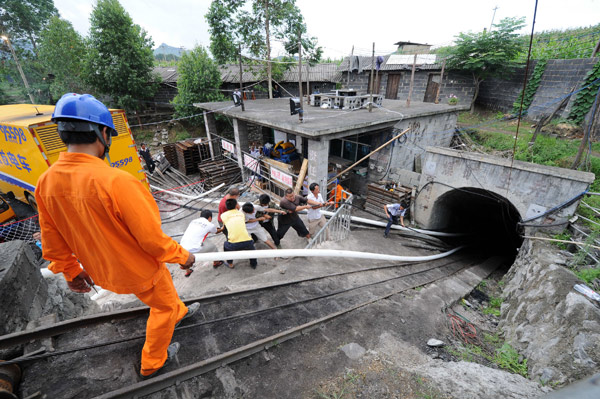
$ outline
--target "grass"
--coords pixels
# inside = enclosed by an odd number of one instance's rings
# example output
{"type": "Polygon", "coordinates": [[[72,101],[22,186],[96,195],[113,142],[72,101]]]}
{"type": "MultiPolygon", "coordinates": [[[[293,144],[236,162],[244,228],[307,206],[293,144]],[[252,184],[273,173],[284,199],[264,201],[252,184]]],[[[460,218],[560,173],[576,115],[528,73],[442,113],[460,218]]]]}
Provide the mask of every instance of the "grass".
{"type": "MultiPolygon", "coordinates": [[[[564,232],[560,234],[553,235],[552,238],[560,240],[564,240],[569,241],[571,237],[571,233],[567,231],[564,232]]],[[[554,242],[552,243],[562,250],[566,250],[569,244],[560,242],[554,242]]]]}
{"type": "Polygon", "coordinates": [[[595,268],[593,269],[585,269],[578,271],[575,272],[576,275],[588,285],[592,284],[592,283],[595,279],[600,278],[600,268],[595,268]]]}
{"type": "Polygon", "coordinates": [[[489,305],[483,309],[483,313],[486,314],[491,314],[500,317],[500,308],[503,301],[502,298],[498,297],[490,297],[489,305]]]}
{"type": "Polygon", "coordinates": [[[347,391],[352,389],[355,384],[357,383],[361,376],[359,374],[355,374],[351,369],[343,376],[343,381],[340,388],[330,392],[326,392],[319,390],[315,391],[319,398],[324,399],[341,399],[345,398],[347,391]]]}
{"type": "Polygon", "coordinates": [[[486,334],[484,337],[485,342],[491,345],[494,348],[490,354],[480,346],[476,345],[472,345],[460,346],[455,349],[450,347],[446,350],[451,354],[464,361],[472,362],[477,358],[483,358],[496,365],[500,368],[513,373],[521,375],[526,378],[528,378],[527,359],[522,357],[512,346],[506,343],[502,343],[502,339],[497,335],[486,334]]]}

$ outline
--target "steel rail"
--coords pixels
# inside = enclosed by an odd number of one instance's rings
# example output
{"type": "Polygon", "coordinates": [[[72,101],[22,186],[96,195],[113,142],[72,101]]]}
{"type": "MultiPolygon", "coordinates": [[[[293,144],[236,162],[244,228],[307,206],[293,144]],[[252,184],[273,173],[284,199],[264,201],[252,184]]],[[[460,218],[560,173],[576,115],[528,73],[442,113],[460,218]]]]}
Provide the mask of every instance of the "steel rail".
{"type": "MultiPolygon", "coordinates": [[[[175,331],[179,331],[201,326],[249,317],[271,311],[314,301],[368,287],[373,285],[382,284],[390,281],[425,273],[437,269],[445,268],[459,260],[455,260],[444,264],[431,267],[427,269],[417,271],[374,282],[367,283],[362,285],[329,293],[292,302],[260,309],[253,311],[201,322],[176,328],[175,331]]],[[[99,343],[87,346],[40,354],[30,354],[6,361],[2,363],[3,365],[18,364],[26,363],[43,359],[96,348],[104,346],[114,345],[139,339],[146,338],[144,334],[121,339],[99,343]]]]}
{"type": "MultiPolygon", "coordinates": [[[[26,343],[32,340],[47,338],[65,333],[78,328],[87,327],[115,320],[121,320],[138,317],[148,314],[149,309],[146,305],[139,307],[85,316],[64,321],[45,326],[41,326],[34,329],[21,331],[0,336],[0,349],[26,343]]],[[[187,305],[196,302],[204,303],[237,295],[245,294],[303,283],[328,278],[357,273],[365,273],[371,271],[388,268],[404,267],[423,262],[421,261],[402,263],[401,265],[393,264],[347,271],[283,282],[275,283],[257,288],[253,288],[198,297],[190,298],[182,301],[187,305]]]]}
{"type": "Polygon", "coordinates": [[[420,281],[399,289],[358,304],[351,307],[328,315],[282,332],[254,342],[224,353],[161,375],[149,380],[141,382],[106,393],[96,397],[93,399],[112,399],[138,397],[148,395],[195,377],[242,359],[294,338],[308,333],[323,323],[364,307],[368,306],[402,292],[449,277],[463,270],[476,266],[476,264],[468,264],[447,275],[430,278],[425,281],[420,281]]]}

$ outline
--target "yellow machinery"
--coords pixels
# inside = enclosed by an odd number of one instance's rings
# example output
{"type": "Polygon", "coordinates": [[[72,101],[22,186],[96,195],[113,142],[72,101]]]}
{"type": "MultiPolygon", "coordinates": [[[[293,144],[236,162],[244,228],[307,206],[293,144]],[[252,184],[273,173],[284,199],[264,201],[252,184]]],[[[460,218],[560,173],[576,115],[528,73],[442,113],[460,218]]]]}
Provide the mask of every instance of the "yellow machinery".
{"type": "MultiPolygon", "coordinates": [[[[44,105],[17,104],[0,106],[0,190],[8,195],[14,195],[17,199],[28,202],[37,211],[34,195],[35,187],[41,174],[51,166],[58,158],[60,152],[66,151],[66,147],[59,137],[56,124],[51,121],[54,106],[44,105]]],[[[113,166],[129,172],[149,189],[149,184],[138,154],[134,139],[129,127],[124,110],[110,110],[118,136],[113,137],[109,155],[113,166]]]]}

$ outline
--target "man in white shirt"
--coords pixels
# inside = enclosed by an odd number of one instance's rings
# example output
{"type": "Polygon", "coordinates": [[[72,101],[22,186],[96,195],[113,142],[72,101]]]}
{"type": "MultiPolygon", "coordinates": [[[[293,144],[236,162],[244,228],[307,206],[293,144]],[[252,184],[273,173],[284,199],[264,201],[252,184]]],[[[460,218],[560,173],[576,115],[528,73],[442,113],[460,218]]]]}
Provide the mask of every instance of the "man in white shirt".
{"type": "MultiPolygon", "coordinates": [[[[202,210],[200,218],[192,220],[188,226],[181,240],[180,245],[191,253],[200,253],[219,252],[215,245],[210,242],[207,242],[206,239],[209,234],[217,234],[223,231],[223,228],[217,228],[212,222],[212,212],[209,210],[202,210]]],[[[213,261],[213,267],[216,268],[224,263],[223,261],[213,261]]],[[[193,271],[191,268],[186,271],[185,277],[189,277],[193,271]]]]}
{"type": "Polygon", "coordinates": [[[247,232],[251,235],[254,234],[258,241],[260,241],[264,243],[272,249],[277,249],[277,248],[273,241],[268,239],[267,232],[259,223],[269,220],[270,216],[266,214],[260,217],[256,217],[256,212],[271,212],[285,214],[285,212],[271,208],[267,208],[260,205],[255,205],[247,201],[242,207],[245,216],[247,232]]]}
{"type": "Polygon", "coordinates": [[[400,224],[405,228],[404,221],[404,217],[406,210],[407,205],[403,202],[400,203],[388,204],[384,206],[384,209],[388,222],[385,230],[384,237],[388,239],[389,232],[392,224],[398,223],[398,216],[400,219],[400,224]]]}
{"type": "MultiPolygon", "coordinates": [[[[307,210],[308,215],[309,233],[313,238],[316,232],[324,227],[326,223],[326,219],[320,210],[321,207],[335,204],[332,202],[325,202],[322,197],[320,193],[320,186],[316,183],[312,183],[309,187],[310,192],[307,197],[310,204],[319,203],[319,205],[314,205],[307,210]]],[[[326,231],[326,240],[329,240],[329,231],[326,231]]]]}

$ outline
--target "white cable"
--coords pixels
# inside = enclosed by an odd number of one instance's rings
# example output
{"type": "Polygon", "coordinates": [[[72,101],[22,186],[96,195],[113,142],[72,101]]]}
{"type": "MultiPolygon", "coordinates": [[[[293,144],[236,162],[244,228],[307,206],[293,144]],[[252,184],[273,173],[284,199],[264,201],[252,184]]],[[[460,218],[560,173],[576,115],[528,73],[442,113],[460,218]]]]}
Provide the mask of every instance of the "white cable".
{"type": "Polygon", "coordinates": [[[400,256],[366,252],[326,249],[298,249],[264,250],[254,250],[201,253],[194,254],[197,263],[210,261],[250,259],[281,258],[302,257],[324,257],[379,260],[390,261],[412,262],[429,261],[439,259],[450,255],[464,248],[464,246],[460,246],[449,251],[435,255],[423,256],[400,256]]]}
{"type": "Polygon", "coordinates": [[[173,191],[168,191],[164,189],[157,186],[151,185],[150,186],[151,188],[159,191],[169,193],[167,194],[186,199],[190,199],[193,200],[202,198],[211,193],[219,189],[223,186],[224,186],[224,183],[221,183],[221,184],[208,191],[204,192],[201,194],[197,196],[192,196],[175,192],[173,191]]]}

